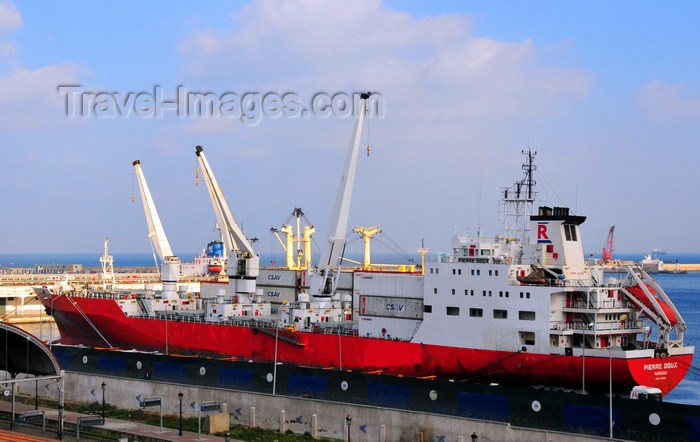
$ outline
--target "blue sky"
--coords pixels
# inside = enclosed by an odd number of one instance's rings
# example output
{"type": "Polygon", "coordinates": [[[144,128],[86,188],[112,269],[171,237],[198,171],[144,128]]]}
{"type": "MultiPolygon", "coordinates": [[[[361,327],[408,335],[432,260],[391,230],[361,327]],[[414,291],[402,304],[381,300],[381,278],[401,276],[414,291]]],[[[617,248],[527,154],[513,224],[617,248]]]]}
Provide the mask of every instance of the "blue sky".
{"type": "Polygon", "coordinates": [[[452,233],[477,230],[490,235],[498,232],[497,204],[500,188],[520,178],[521,149],[529,145],[538,151],[538,189],[545,204],[569,206],[589,218],[582,228],[585,250],[599,253],[611,225],[616,225],[616,252],[643,252],[657,246],[675,252],[698,252],[700,240],[694,229],[698,217],[700,111],[698,3],[694,2],[439,2],[358,1],[354,2],[136,2],[33,2],[0,0],[0,117],[3,203],[0,253],[100,252],[106,235],[114,252],[150,252],[142,206],[130,200],[135,184],[131,162],[140,159],[173,250],[193,254],[213,238],[214,215],[204,187],[195,185],[195,145],[202,144],[238,221],[248,235],[260,237],[259,253],[280,251],[268,228],[281,225],[294,207],[302,207],[317,229],[317,243],[324,236],[353,122],[351,117],[263,117],[254,125],[239,119],[207,116],[182,118],[170,112],[161,117],[67,118],[59,85],[80,85],[84,91],[126,94],[150,91],[159,84],[167,98],[174,97],[178,84],[192,91],[222,93],[294,93],[306,104],[315,93],[375,91],[384,99],[383,116],[371,118],[362,143],[371,145],[371,155],[360,158],[350,225],[377,225],[410,253],[425,239],[430,250],[448,250],[452,233]]]}

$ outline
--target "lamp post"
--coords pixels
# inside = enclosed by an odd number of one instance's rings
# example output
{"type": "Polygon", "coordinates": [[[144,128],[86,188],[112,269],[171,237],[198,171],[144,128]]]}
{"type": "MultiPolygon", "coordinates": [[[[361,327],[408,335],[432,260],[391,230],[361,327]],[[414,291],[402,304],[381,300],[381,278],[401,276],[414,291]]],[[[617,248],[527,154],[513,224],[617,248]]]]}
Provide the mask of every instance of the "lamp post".
{"type": "Polygon", "coordinates": [[[278,348],[278,343],[279,325],[280,327],[279,320],[280,312],[278,309],[278,316],[276,325],[275,330],[275,344],[274,355],[273,378],[273,389],[272,391],[273,397],[276,393],[276,379],[278,348]]]}
{"type": "Polygon", "coordinates": [[[182,414],[183,396],[184,396],[182,392],[178,392],[179,406],[179,432],[178,436],[183,436],[182,418],[182,414]]]}
{"type": "Polygon", "coordinates": [[[345,419],[347,427],[347,442],[350,442],[351,438],[350,437],[351,423],[352,419],[350,415],[347,415],[347,417],[345,419]]]}
{"type": "MultiPolygon", "coordinates": [[[[613,415],[612,396],[613,398],[612,381],[612,334],[613,328],[611,323],[610,329],[609,342],[609,415],[610,437],[611,441],[613,438],[613,425],[614,427],[613,415]]],[[[620,323],[626,320],[627,316],[623,314],[619,319],[620,323]]]]}
{"type": "Polygon", "coordinates": [[[102,420],[104,424],[105,418],[105,395],[106,383],[103,381],[101,385],[102,391],[102,420]]]}
{"type": "MultiPolygon", "coordinates": [[[[585,330],[584,330],[582,346],[582,393],[586,395],[585,386],[585,353],[586,337],[585,330]]],[[[588,330],[591,330],[594,325],[594,323],[589,323],[587,326],[588,330]]]]}

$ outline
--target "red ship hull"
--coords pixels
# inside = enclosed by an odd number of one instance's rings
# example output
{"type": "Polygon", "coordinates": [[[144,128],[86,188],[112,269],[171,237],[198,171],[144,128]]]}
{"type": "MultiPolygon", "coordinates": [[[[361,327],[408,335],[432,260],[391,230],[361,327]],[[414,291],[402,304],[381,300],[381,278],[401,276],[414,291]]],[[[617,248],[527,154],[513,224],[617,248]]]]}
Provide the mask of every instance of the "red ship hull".
{"type": "MultiPolygon", "coordinates": [[[[579,356],[571,356],[450,347],[354,336],[342,336],[320,333],[283,331],[277,343],[277,361],[294,365],[397,374],[417,377],[430,376],[483,383],[494,382],[521,386],[544,385],[581,389],[583,361],[579,356]]],[[[275,361],[275,333],[250,327],[197,322],[167,321],[159,319],[127,317],[113,299],[59,296],[39,297],[46,308],[53,314],[61,335],[60,343],[70,345],[85,345],[95,347],[115,347],[184,355],[212,356],[260,361],[275,361]]],[[[665,395],[683,379],[692,360],[692,353],[663,358],[649,357],[634,359],[585,357],[586,390],[590,392],[608,392],[610,363],[612,363],[613,389],[619,393],[628,393],[635,384],[660,388],[665,395]]]]}

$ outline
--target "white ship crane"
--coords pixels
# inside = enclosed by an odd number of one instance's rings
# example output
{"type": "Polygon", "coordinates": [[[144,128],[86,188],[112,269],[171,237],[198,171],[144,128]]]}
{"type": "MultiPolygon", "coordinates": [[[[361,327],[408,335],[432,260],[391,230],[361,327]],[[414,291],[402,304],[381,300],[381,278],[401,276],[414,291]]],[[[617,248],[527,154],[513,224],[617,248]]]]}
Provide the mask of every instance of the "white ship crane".
{"type": "Polygon", "coordinates": [[[148,237],[152,242],[161,261],[161,279],[163,284],[162,297],[171,301],[177,301],[178,297],[177,290],[177,286],[180,270],[180,262],[178,257],[174,256],[166,236],[147,183],[139,159],[132,163],[135,168],[135,173],[137,177],[149,232],[148,237]]]}
{"type": "Polygon", "coordinates": [[[216,179],[201,146],[196,146],[196,152],[215,212],[224,244],[224,261],[225,271],[237,293],[244,293],[251,294],[255,292],[256,286],[255,278],[259,275],[259,258],[236,222],[216,179]]]}
{"type": "Polygon", "coordinates": [[[337,285],[339,270],[339,259],[346,243],[346,235],[351,201],[361,134],[366,110],[366,101],[371,93],[363,93],[359,102],[360,108],[349,147],[335,202],[334,208],[330,219],[328,232],[321,256],[316,270],[310,281],[310,293],[318,301],[328,302],[335,294],[337,285]]]}

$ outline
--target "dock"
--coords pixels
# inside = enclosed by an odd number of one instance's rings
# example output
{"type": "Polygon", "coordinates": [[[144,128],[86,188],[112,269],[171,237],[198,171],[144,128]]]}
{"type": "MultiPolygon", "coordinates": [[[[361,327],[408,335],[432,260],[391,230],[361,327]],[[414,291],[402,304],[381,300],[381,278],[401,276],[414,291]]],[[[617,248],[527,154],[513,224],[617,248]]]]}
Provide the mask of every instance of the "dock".
{"type": "Polygon", "coordinates": [[[664,263],[664,271],[671,273],[678,271],[683,272],[695,272],[700,271],[700,263],[664,263]]]}

